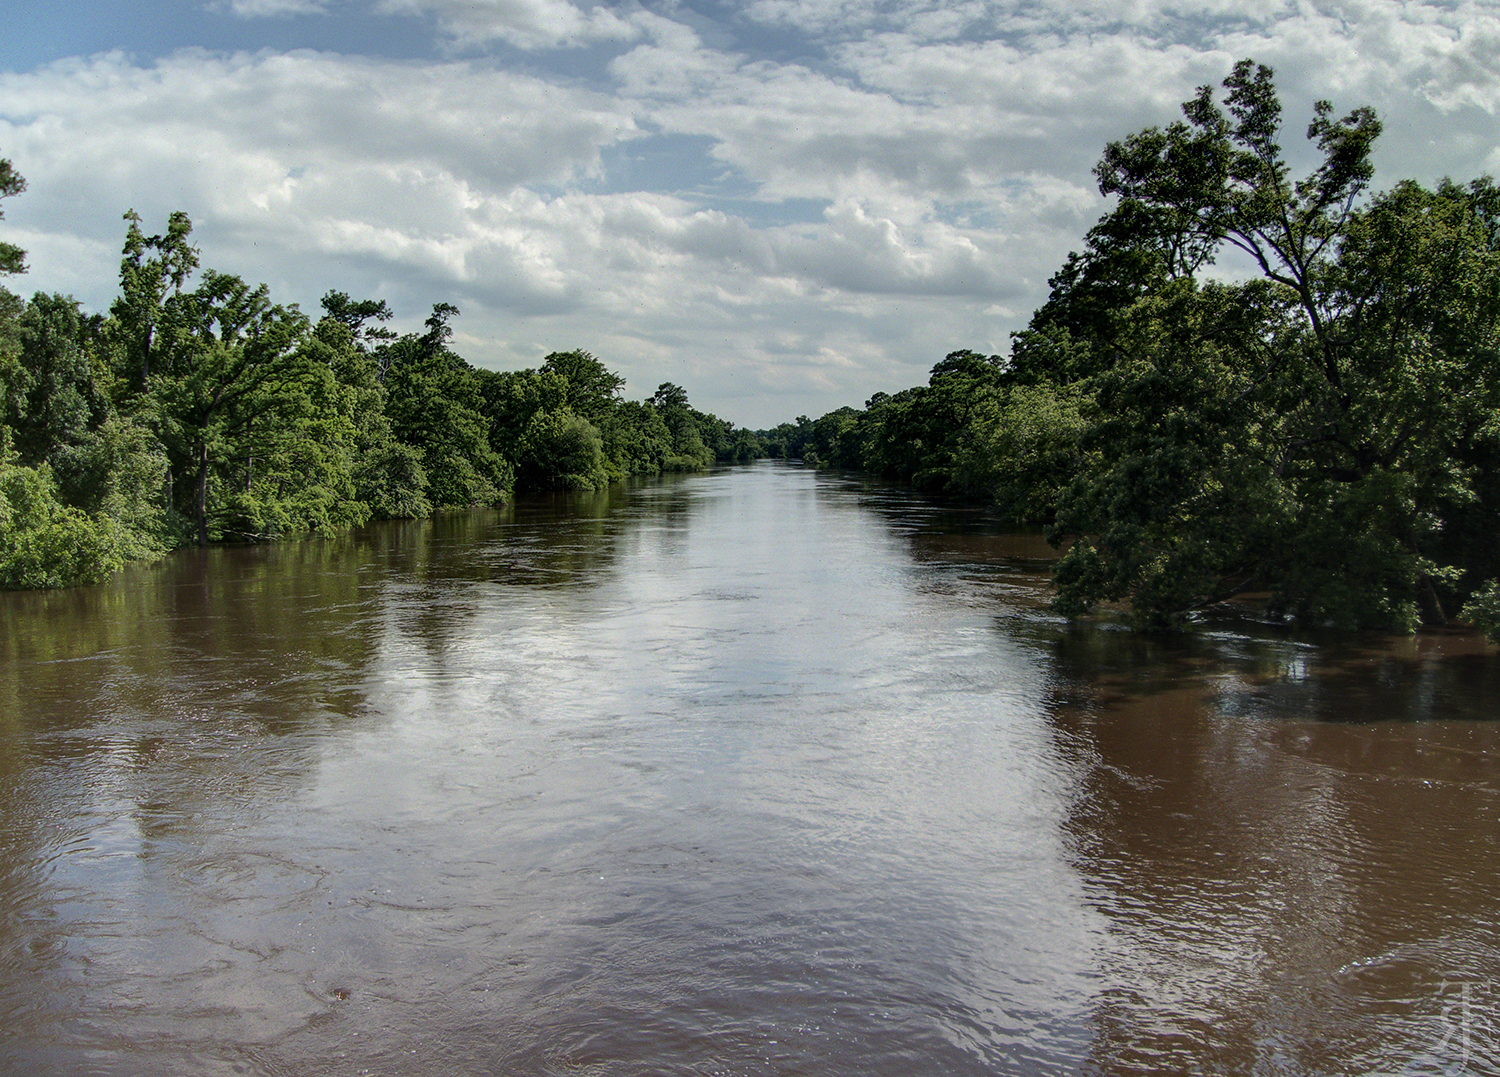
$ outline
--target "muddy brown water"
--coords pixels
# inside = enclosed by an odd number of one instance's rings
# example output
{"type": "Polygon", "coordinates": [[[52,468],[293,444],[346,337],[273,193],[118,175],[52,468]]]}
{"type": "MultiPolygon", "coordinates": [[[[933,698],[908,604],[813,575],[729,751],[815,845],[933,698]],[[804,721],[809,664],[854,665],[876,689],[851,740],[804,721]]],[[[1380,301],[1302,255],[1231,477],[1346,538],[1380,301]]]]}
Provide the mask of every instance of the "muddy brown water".
{"type": "Polygon", "coordinates": [[[1133,636],[1108,624],[1068,627],[1045,610],[1046,544],[885,485],[766,463],[304,542],[179,554],[95,588],[0,597],[0,1074],[393,1075],[1435,1074],[1500,1072],[1500,661],[1473,636],[1311,637],[1228,618],[1179,638],[1133,636]]]}

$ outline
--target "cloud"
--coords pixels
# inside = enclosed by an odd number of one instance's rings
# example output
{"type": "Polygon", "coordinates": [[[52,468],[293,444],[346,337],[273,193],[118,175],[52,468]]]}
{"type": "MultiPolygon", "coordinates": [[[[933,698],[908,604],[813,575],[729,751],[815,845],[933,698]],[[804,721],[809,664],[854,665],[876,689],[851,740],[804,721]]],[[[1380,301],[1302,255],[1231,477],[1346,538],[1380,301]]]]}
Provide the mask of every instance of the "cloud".
{"type": "MultiPolygon", "coordinates": [[[[304,53],[227,56],[187,52],[144,68],[117,54],[50,66],[32,75],[0,77],[4,140],[42,197],[27,203],[36,262],[62,253],[64,243],[47,243],[47,221],[59,237],[84,233],[102,253],[118,242],[120,212],[133,206],[153,222],[178,207],[193,215],[208,264],[271,275],[307,296],[338,285],[332,265],[375,279],[401,280],[405,296],[459,296],[518,317],[600,316],[679,319],[692,306],[711,322],[720,310],[789,302],[816,304],[829,292],[993,297],[1010,293],[987,260],[987,241],[937,220],[924,200],[842,200],[812,227],[759,228],[738,216],[655,193],[590,194],[580,188],[599,173],[601,148],[637,137],[641,129],[623,101],[465,62],[425,66],[304,53]],[[326,276],[307,283],[294,263],[316,258],[326,276]],[[94,208],[91,221],[73,215],[79,204],[94,208]]],[[[99,282],[114,278],[107,260],[96,267],[99,282]]]]}
{"type": "MultiPolygon", "coordinates": [[[[494,366],[530,365],[555,348],[586,347],[627,376],[633,394],[676,380],[702,405],[753,425],[832,408],[922,381],[933,362],[957,346],[997,353],[1046,293],[1046,280],[1104,208],[1089,171],[1106,141],[1177,117],[1179,102],[1247,54],[1277,67],[1292,142],[1319,96],[1343,110],[1370,101],[1388,121],[1378,158],[1383,182],[1497,168],[1492,125],[1500,94],[1500,25],[1488,6],[1367,0],[1266,4],[1248,0],[906,3],[877,0],[760,0],[717,23],[687,7],[593,6],[554,0],[370,0],[386,11],[428,15],[444,47],[472,50],[468,60],[401,61],[304,51],[222,54],[185,50],[145,64],[112,53],[0,76],[0,146],[31,183],[26,196],[6,202],[6,237],[28,249],[33,272],[22,284],[77,292],[93,310],[109,305],[125,209],[138,209],[152,228],[179,207],[193,216],[206,264],[270,283],[277,297],[311,306],[329,288],[388,299],[411,329],[434,301],[459,304],[458,339],[471,361],[494,366]]],[[[278,0],[242,0],[241,14],[290,10],[278,0]]]]}
{"type": "Polygon", "coordinates": [[[1468,106],[1480,109],[1492,117],[1500,110],[1500,14],[1490,8],[1452,33],[1427,35],[1422,48],[1429,60],[1419,71],[1427,76],[1421,83],[1422,92],[1443,111],[1450,113],[1468,106]]]}
{"type": "Polygon", "coordinates": [[[327,6],[325,0],[221,0],[211,6],[218,10],[223,10],[242,18],[260,18],[318,14],[326,14],[327,6]]]}
{"type": "Polygon", "coordinates": [[[400,63],[306,53],[219,56],[189,51],[148,67],[135,66],[119,53],[56,64],[29,75],[0,75],[0,138],[33,187],[29,211],[69,232],[92,234],[117,229],[118,214],[130,206],[159,217],[179,207],[221,229],[286,241],[297,247],[323,242],[328,235],[398,230],[431,237],[453,233],[476,205],[521,188],[565,184],[599,171],[601,148],[637,133],[629,112],[607,96],[471,64],[400,63]]]}
{"type": "MultiPolygon", "coordinates": [[[[470,48],[498,40],[523,49],[540,49],[574,47],[601,41],[627,41],[636,38],[641,31],[632,21],[603,6],[580,7],[565,0],[380,0],[376,10],[389,14],[430,14],[453,44],[470,48]]],[[[276,3],[280,0],[247,0],[253,2],[276,3]]]]}

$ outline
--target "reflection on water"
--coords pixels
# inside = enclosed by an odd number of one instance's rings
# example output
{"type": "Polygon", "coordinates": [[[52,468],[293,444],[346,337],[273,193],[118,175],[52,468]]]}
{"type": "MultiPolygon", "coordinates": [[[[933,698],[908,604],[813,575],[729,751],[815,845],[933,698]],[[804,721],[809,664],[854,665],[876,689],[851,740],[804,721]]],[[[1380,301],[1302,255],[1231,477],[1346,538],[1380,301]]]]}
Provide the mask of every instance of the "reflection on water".
{"type": "Polygon", "coordinates": [[[139,1074],[877,1074],[1497,1072],[1497,788],[1494,653],[1465,635],[1314,640],[1222,621],[1179,640],[1062,624],[1045,611],[1045,543],[884,485],[765,464],[366,530],[337,540],[183,554],[100,587],[0,599],[0,1072],[139,1074]]]}
{"type": "Polygon", "coordinates": [[[1494,657],[1472,637],[1438,634],[1411,640],[1304,641],[1211,634],[1179,640],[1101,632],[1062,632],[1055,653],[1066,696],[1053,713],[1087,785],[1070,820],[1094,905],[1108,915],[1111,954],[1097,1008],[1092,1059],[1105,1072],[1426,1073],[1494,1072],[1500,1064],[1500,1030],[1493,1025],[1500,946],[1495,924],[1499,729],[1494,716],[1494,657]]]}

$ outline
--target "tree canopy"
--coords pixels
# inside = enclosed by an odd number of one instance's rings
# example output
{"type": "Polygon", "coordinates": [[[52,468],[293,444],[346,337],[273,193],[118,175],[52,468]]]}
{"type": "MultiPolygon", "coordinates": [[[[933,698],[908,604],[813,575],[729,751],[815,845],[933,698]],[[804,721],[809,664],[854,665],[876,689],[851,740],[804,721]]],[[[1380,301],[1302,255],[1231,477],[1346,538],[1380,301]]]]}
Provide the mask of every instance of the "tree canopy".
{"type": "MultiPolygon", "coordinates": [[[[127,213],[117,297],[107,316],[86,314],[70,297],[38,294],[26,302],[0,288],[0,587],[55,586],[101,579],[129,560],[188,544],[259,541],[305,532],[335,532],[377,518],[425,516],[437,509],[495,504],[519,489],[596,489],[622,478],[758,455],[760,443],[692,407],[681,389],[664,403],[623,401],[624,379],[584,350],[553,353],[535,370],[500,372],[477,369],[452,350],[454,303],[436,303],[420,332],[399,334],[385,327],[394,315],[387,302],[328,289],[317,322],[237,276],[201,267],[189,216],[173,212],[160,234],[148,234],[134,211],[127,213]]],[[[0,162],[0,198],[25,188],[7,162],[0,162]]],[[[19,250],[0,246],[0,270],[24,269],[19,250]]]]}
{"type": "Polygon", "coordinates": [[[1182,119],[1108,143],[1095,170],[1101,192],[1116,201],[1051,281],[1051,294],[1003,359],[956,351],[934,366],[930,383],[766,433],[774,447],[823,462],[863,467],[942,491],[991,497],[1018,519],[1044,522],[1063,555],[1054,572],[1057,609],[1074,616],[1119,603],[1139,627],[1170,626],[1211,605],[1254,596],[1268,613],[1313,624],[1400,629],[1446,621],[1462,610],[1500,626],[1500,555],[1495,542],[1500,514],[1500,190],[1488,177],[1427,188],[1410,180],[1372,194],[1379,118],[1366,106],[1339,115],[1328,101],[1316,102],[1305,133],[1312,165],[1297,175],[1283,146],[1282,112],[1271,69],[1244,59],[1218,87],[1203,86],[1182,106],[1182,119]]]}
{"type": "MultiPolygon", "coordinates": [[[[933,491],[990,499],[1017,520],[1041,524],[1063,553],[1054,570],[1055,607],[1072,617],[1116,605],[1140,628],[1173,627],[1224,601],[1254,601],[1268,615],[1310,624],[1402,630],[1463,615],[1500,638],[1500,187],[1489,178],[1374,188],[1372,153],[1382,127],[1373,110],[1314,103],[1301,152],[1288,152],[1273,71],[1243,59],[1218,86],[1200,86],[1175,121],[1106,144],[1094,174],[1112,205],[1050,280],[1050,294],[1003,357],[959,348],[936,362],[926,383],[755,433],[693,408],[683,387],[665,381],[645,400],[624,400],[624,379],[584,349],[549,353],[534,370],[478,370],[453,350],[455,304],[436,303],[421,332],[396,334],[387,302],[327,290],[318,321],[235,276],[201,268],[188,216],[175,212],[155,236],[128,212],[118,298],[106,316],[87,314],[68,296],[0,297],[0,585],[46,585],[98,578],[129,559],[186,543],[257,540],[498,501],[516,490],[593,490],[626,478],[770,454],[871,471],[933,491]]],[[[25,189],[9,162],[0,162],[0,199],[25,189]]],[[[24,269],[22,252],[0,244],[0,272],[24,269]]]]}
{"type": "MultiPolygon", "coordinates": [[[[26,187],[25,179],[14,169],[11,161],[7,159],[0,159],[0,199],[12,197],[23,192],[26,187]]],[[[15,245],[0,241],[0,274],[19,274],[25,271],[25,252],[15,245]]],[[[3,219],[3,210],[0,210],[0,219],[3,219]]]]}

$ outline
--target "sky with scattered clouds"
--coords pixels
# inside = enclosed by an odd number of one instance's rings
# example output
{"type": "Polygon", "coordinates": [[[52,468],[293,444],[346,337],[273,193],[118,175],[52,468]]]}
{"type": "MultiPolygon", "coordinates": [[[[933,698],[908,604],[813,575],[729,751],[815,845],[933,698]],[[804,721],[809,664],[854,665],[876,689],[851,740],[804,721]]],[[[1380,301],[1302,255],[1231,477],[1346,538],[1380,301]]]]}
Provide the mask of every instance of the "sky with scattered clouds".
{"type": "Polygon", "coordinates": [[[11,0],[0,45],[0,152],[28,179],[28,191],[4,203],[0,237],[27,249],[30,272],[10,288],[67,292],[99,311],[114,298],[126,210],[157,232],[177,208],[191,216],[204,265],[270,284],[274,297],[313,313],[329,288],[390,302],[402,329],[417,328],[435,301],[458,305],[456,349],[476,365],[500,369],[534,366],[550,351],[584,347],[625,376],[633,400],[669,380],[684,386],[697,406],[755,428],[924,382],[932,364],[956,347],[1000,354],[1047,292],[1047,280],[1104,209],[1090,170],[1107,140],[1178,118],[1180,102],[1248,56],[1277,69],[1290,142],[1299,145],[1314,100],[1328,97],[1340,113],[1370,103],[1385,120],[1376,185],[1500,172],[1500,5],[1438,0],[1028,0],[628,0],[11,0]]]}

